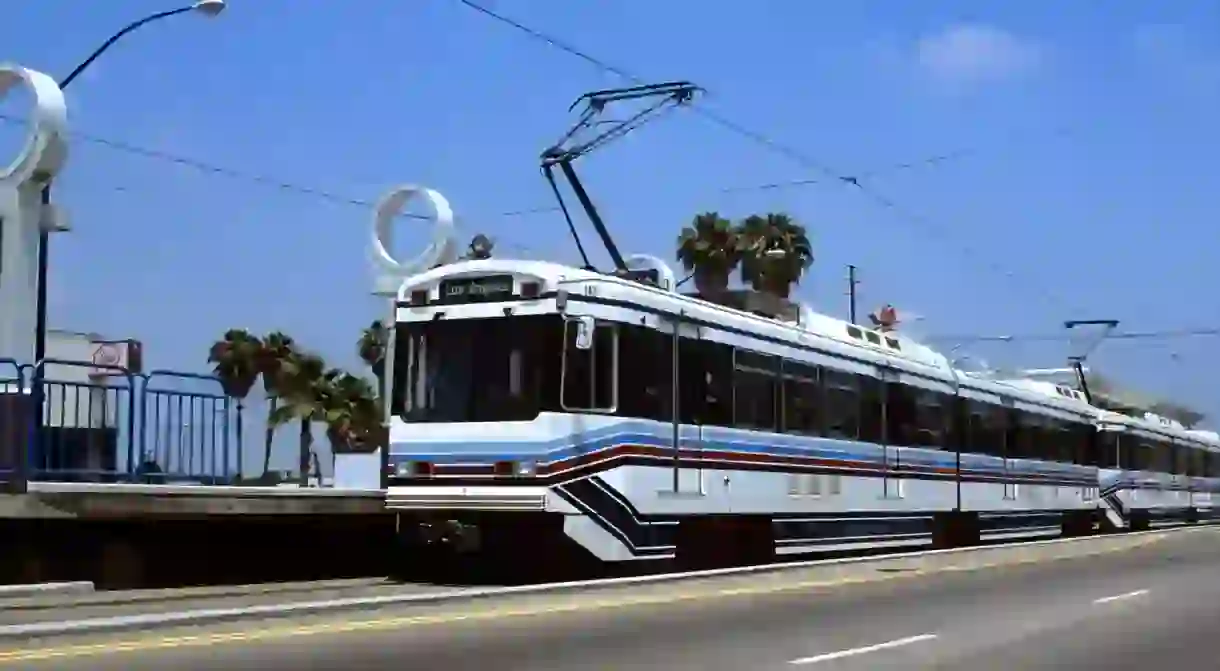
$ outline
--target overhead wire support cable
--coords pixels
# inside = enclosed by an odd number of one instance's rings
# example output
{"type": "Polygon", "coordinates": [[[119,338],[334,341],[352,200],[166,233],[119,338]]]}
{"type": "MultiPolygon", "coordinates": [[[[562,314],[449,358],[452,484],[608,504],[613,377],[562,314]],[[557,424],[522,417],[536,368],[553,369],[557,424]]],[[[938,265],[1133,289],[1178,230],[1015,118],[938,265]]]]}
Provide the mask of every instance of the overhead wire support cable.
{"type": "MultiPolygon", "coordinates": [[[[699,106],[691,106],[693,111],[725,129],[735,133],[791,160],[804,167],[825,175],[827,179],[851,186],[881,207],[890,210],[911,224],[942,237],[950,237],[930,220],[901,206],[893,199],[866,185],[860,177],[842,173],[787,145],[782,144],[763,134],[748,128],[712,110],[699,106]]],[[[472,0],[456,0],[461,4],[488,17],[517,29],[535,39],[546,43],[580,59],[602,70],[637,84],[643,84],[644,80],[639,76],[596,57],[558,38],[525,25],[472,0]]],[[[1041,293],[1070,312],[1076,311],[1057,294],[1043,286],[1041,293]]],[[[989,269],[995,271],[1011,280],[1016,280],[1015,274],[995,263],[986,263],[989,269]]],[[[973,260],[979,259],[981,255],[969,245],[960,245],[966,256],[973,260]]]]}

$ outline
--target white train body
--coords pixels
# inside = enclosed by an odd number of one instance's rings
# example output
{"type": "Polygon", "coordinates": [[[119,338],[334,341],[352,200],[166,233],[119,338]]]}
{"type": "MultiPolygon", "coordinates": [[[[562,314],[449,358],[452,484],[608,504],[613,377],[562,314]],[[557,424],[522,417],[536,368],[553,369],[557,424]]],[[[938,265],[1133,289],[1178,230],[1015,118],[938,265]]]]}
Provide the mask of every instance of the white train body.
{"type": "MultiPolygon", "coordinates": [[[[929,544],[949,519],[967,519],[977,539],[1057,536],[1068,526],[1091,529],[1102,504],[1099,476],[1098,412],[1079,392],[1039,381],[991,379],[957,370],[945,356],[896,334],[875,332],[801,308],[797,323],[763,317],[646,284],[550,263],[494,259],[453,263],[414,277],[400,291],[393,361],[393,411],[386,506],[408,519],[474,520],[483,535],[507,534],[494,547],[537,552],[520,530],[549,529],[603,562],[674,558],[702,521],[723,544],[766,542],[765,554],[929,544]]],[[[1167,492],[1163,506],[1190,505],[1190,498],[1167,492]]],[[[1151,501],[1142,490],[1130,507],[1151,501]]]]}
{"type": "Polygon", "coordinates": [[[1220,436],[1212,432],[1187,430],[1177,422],[1150,414],[1134,417],[1113,413],[1101,413],[1098,424],[1102,454],[1099,475],[1103,510],[1108,527],[1123,529],[1137,529],[1215,519],[1220,513],[1213,504],[1213,498],[1220,490],[1220,436]]]}

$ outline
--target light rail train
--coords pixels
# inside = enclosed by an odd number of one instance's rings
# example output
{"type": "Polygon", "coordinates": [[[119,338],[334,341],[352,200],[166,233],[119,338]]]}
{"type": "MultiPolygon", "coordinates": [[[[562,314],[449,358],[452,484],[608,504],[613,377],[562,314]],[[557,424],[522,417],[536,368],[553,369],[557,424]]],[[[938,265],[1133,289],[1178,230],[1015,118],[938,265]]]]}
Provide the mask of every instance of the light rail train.
{"type": "Polygon", "coordinates": [[[1220,488],[1220,437],[1153,416],[1132,417],[1095,408],[1081,390],[1038,379],[1012,379],[961,370],[948,357],[900,334],[858,326],[747,290],[709,297],[678,293],[668,267],[613,275],[537,261],[487,259],[451,263],[412,277],[400,289],[390,361],[392,414],[387,465],[386,507],[398,514],[400,537],[415,550],[441,547],[502,562],[633,562],[676,559],[685,567],[755,563],[797,553],[968,544],[991,539],[1029,539],[1211,520],[1217,514],[1211,499],[1220,488]]]}

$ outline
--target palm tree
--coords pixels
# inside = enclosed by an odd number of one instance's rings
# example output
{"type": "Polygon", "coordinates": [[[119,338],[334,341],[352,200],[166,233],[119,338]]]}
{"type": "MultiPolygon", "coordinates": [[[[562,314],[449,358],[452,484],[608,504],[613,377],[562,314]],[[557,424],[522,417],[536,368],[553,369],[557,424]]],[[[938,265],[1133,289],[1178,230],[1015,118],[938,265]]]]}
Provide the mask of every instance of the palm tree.
{"type": "Polygon", "coordinates": [[[359,356],[372,370],[378,381],[378,393],[385,393],[385,360],[389,339],[389,330],[380,320],[373,322],[363,330],[357,346],[359,356]]]}
{"type": "Polygon", "coordinates": [[[236,419],[237,453],[242,454],[244,431],[244,401],[259,376],[258,357],[262,347],[262,342],[248,331],[241,329],[231,329],[226,331],[222,338],[209,348],[208,362],[213,364],[213,371],[227,396],[236,399],[237,409],[236,419]]]}
{"type": "Polygon", "coordinates": [[[743,280],[751,284],[754,289],[772,294],[781,298],[788,298],[793,284],[798,284],[805,270],[812,265],[814,258],[811,245],[804,227],[796,223],[789,215],[781,213],[769,213],[765,215],[752,215],[743,220],[739,228],[744,252],[742,267],[743,280]]]}
{"type": "Polygon", "coordinates": [[[380,444],[377,437],[381,427],[380,405],[373,389],[364,378],[344,372],[331,371],[326,374],[327,382],[323,389],[323,408],[328,437],[333,449],[333,453],[366,452],[380,444]]]}
{"type": "Polygon", "coordinates": [[[257,359],[258,372],[261,376],[268,403],[268,412],[265,433],[263,472],[264,477],[270,473],[270,462],[272,454],[275,428],[272,418],[276,411],[281,391],[284,385],[285,364],[295,355],[295,341],[290,337],[278,331],[269,334],[262,339],[257,359]]]}
{"type": "Polygon", "coordinates": [[[727,289],[731,275],[742,259],[741,241],[737,231],[729,220],[714,212],[706,212],[696,216],[690,225],[682,230],[677,240],[676,258],[680,261],[687,272],[693,271],[697,291],[701,294],[715,293],[727,289]]]}
{"type": "Polygon", "coordinates": [[[342,379],[342,387],[347,390],[347,397],[353,405],[354,436],[360,450],[372,449],[369,445],[380,446],[388,442],[388,431],[383,422],[384,407],[389,390],[386,385],[385,370],[385,361],[392,332],[381,321],[374,321],[363,331],[358,347],[360,357],[372,370],[378,381],[376,389],[370,389],[361,377],[349,375],[342,379]]]}
{"type": "Polygon", "coordinates": [[[281,376],[280,402],[271,418],[272,427],[277,428],[295,420],[300,422],[298,462],[300,485],[307,486],[313,438],[312,423],[325,421],[323,402],[326,386],[329,382],[324,360],[317,355],[298,351],[284,361],[281,376]]]}

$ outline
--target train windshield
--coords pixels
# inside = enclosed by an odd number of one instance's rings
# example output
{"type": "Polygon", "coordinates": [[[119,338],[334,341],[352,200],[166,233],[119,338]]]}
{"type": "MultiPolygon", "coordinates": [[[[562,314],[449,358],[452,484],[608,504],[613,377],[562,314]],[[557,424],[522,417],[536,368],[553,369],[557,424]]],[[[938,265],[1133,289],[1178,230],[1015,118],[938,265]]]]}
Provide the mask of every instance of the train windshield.
{"type": "Polygon", "coordinates": [[[563,321],[559,315],[533,315],[482,319],[439,320],[399,325],[397,337],[393,404],[396,412],[407,422],[470,422],[523,421],[533,419],[542,409],[558,405],[560,354],[563,344],[563,321]]]}

